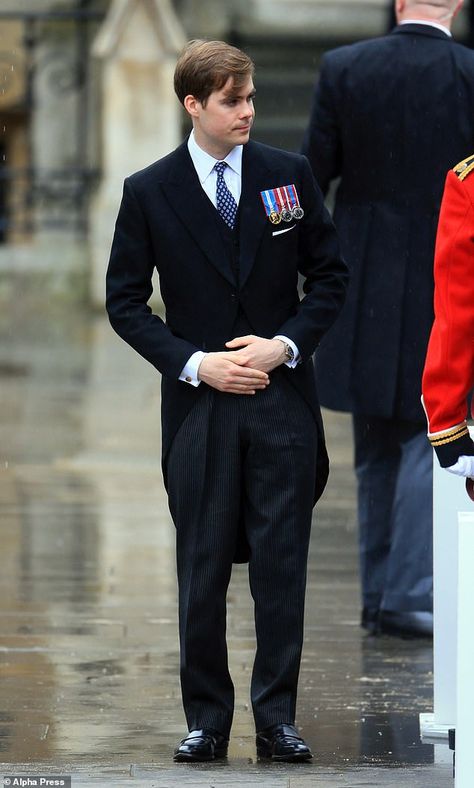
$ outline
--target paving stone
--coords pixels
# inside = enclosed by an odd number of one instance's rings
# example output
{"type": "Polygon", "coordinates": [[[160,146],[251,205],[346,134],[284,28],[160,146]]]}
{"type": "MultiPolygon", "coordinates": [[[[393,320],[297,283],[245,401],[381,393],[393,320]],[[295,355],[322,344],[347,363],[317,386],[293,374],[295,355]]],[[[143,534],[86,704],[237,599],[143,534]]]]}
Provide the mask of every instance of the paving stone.
{"type": "Polygon", "coordinates": [[[116,338],[103,318],[78,307],[51,308],[17,298],[0,311],[0,511],[3,571],[0,580],[0,754],[5,775],[14,770],[74,774],[74,785],[221,786],[386,786],[435,788],[452,785],[450,763],[435,763],[435,747],[419,741],[418,714],[432,710],[432,647],[428,641],[367,637],[360,628],[355,500],[350,419],[343,414],[325,414],[332,470],[329,486],[315,512],[308,576],[306,628],[298,707],[298,724],[315,752],[315,763],[304,767],[256,764],[249,688],[254,650],[253,609],[245,566],[235,567],[228,595],[230,666],[236,689],[236,710],[228,762],[200,768],[173,765],[171,752],[186,728],[180,702],[174,536],[159,468],[159,379],[157,373],[116,338]]]}

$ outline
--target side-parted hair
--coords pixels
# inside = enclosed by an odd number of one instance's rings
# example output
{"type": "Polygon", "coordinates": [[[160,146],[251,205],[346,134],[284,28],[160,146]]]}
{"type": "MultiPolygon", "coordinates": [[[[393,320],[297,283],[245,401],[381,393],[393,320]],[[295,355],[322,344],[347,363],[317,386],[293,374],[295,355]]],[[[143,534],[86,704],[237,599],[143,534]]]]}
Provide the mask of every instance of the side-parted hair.
{"type": "Polygon", "coordinates": [[[250,57],[240,50],[222,41],[193,40],[188,42],[180,56],[177,63],[174,76],[174,87],[176,95],[183,105],[186,95],[193,95],[204,107],[211,93],[224,87],[229,78],[233,78],[233,86],[238,89],[245,84],[254,73],[254,64],[250,57]]]}

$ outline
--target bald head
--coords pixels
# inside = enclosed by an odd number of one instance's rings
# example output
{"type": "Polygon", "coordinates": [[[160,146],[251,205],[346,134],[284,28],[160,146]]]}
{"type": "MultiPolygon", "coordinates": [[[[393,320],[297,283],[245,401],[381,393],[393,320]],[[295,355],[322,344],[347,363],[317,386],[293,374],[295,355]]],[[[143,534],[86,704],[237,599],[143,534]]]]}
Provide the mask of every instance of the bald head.
{"type": "Polygon", "coordinates": [[[463,0],[396,0],[395,5],[395,9],[398,22],[408,19],[418,19],[422,21],[433,21],[438,22],[450,28],[453,19],[462,6],[463,0]]]}

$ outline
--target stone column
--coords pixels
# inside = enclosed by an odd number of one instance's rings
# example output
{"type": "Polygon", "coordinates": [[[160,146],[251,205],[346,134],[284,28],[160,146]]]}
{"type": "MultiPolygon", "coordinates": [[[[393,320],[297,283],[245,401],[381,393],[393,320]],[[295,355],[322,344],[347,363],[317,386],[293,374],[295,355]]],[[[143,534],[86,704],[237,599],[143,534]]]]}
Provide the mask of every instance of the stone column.
{"type": "Polygon", "coordinates": [[[103,305],[105,291],[104,280],[114,226],[121,196],[124,177],[146,166],[172,150],[181,140],[180,126],[181,109],[173,89],[173,74],[177,56],[185,42],[185,35],[171,5],[170,0],[112,0],[109,12],[94,42],[92,53],[100,61],[102,93],[101,112],[101,158],[102,178],[97,192],[91,203],[91,291],[93,303],[103,305]]]}

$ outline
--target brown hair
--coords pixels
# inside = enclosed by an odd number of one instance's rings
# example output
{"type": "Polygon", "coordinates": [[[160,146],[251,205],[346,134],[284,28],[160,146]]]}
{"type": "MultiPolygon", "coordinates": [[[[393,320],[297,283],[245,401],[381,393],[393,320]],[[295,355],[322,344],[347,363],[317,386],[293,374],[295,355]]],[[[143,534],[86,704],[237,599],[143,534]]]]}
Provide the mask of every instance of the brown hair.
{"type": "Polygon", "coordinates": [[[254,65],[250,57],[240,50],[222,41],[193,40],[188,42],[180,56],[174,73],[174,88],[177,96],[182,104],[187,95],[193,95],[199,102],[205,106],[207,100],[212,92],[223,88],[229,77],[233,78],[233,83],[236,88],[243,86],[254,73],[254,65]]]}

